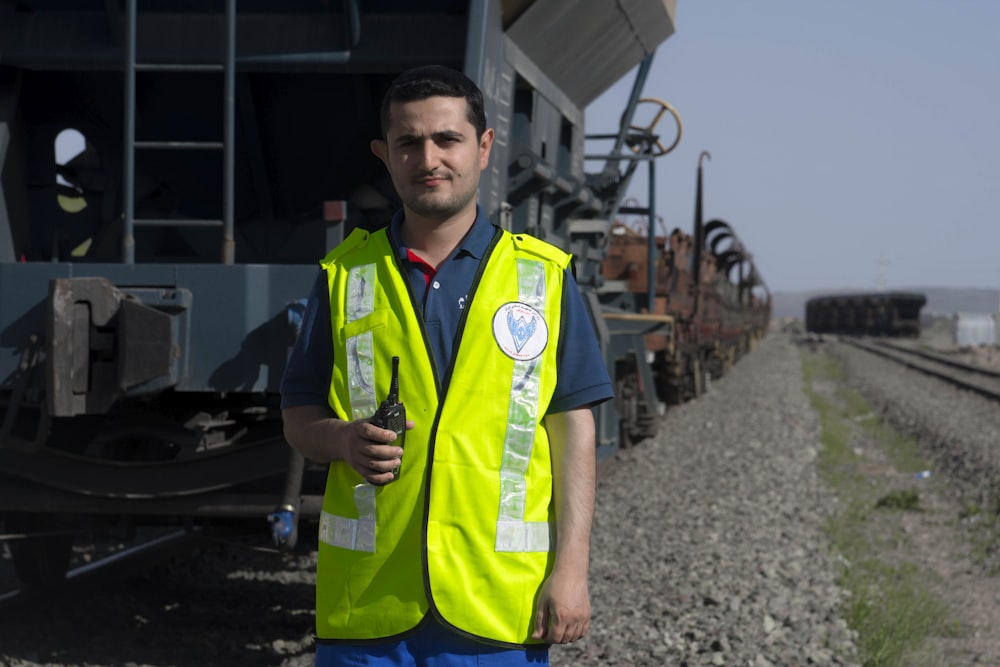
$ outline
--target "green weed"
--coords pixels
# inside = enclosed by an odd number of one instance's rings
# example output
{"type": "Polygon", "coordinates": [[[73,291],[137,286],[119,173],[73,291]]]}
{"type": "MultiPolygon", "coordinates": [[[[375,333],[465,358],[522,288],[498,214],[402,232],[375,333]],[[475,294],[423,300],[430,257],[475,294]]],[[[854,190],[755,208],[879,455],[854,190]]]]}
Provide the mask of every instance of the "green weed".
{"type": "Polygon", "coordinates": [[[874,447],[898,472],[914,472],[928,467],[920,454],[918,443],[886,426],[863,395],[841,386],[842,371],[834,359],[803,353],[803,387],[821,421],[821,447],[817,466],[824,481],[839,496],[838,510],[828,518],[824,528],[831,545],[843,558],[840,586],[847,592],[844,613],[849,626],[858,632],[858,645],[865,667],[894,667],[913,664],[910,660],[932,636],[953,636],[963,630],[950,620],[947,604],[931,592],[929,585],[933,575],[911,563],[898,561],[898,554],[907,544],[907,537],[889,510],[920,511],[920,495],[914,490],[891,488],[888,479],[867,475],[864,470],[865,456],[852,448],[852,440],[860,431],[867,447],[874,447]],[[815,387],[832,384],[834,391],[819,392],[815,387]]]}

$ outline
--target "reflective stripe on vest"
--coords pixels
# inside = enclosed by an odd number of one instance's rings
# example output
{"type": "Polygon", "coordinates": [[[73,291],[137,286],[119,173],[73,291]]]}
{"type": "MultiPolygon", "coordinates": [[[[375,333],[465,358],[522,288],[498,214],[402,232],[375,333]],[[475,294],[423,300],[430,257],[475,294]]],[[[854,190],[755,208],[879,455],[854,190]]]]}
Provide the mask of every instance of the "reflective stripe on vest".
{"type": "MultiPolygon", "coordinates": [[[[354,501],[359,518],[355,519],[336,515],[323,511],[320,517],[319,539],[326,544],[352,550],[374,553],[376,520],[375,489],[371,484],[360,484],[354,487],[354,501]]],[[[353,419],[360,419],[373,414],[377,407],[375,395],[374,372],[374,354],[371,331],[348,337],[346,342],[348,361],[348,380],[353,419]]],[[[374,309],[375,264],[368,264],[351,268],[348,279],[346,313],[348,322],[356,321],[372,313],[374,309]]]]}
{"type": "MultiPolygon", "coordinates": [[[[347,352],[348,381],[352,412],[352,419],[360,419],[373,414],[377,408],[374,377],[374,352],[371,332],[368,332],[349,337],[346,342],[347,352]]],[[[351,268],[348,276],[346,318],[348,322],[356,321],[372,313],[374,309],[374,294],[376,270],[374,263],[351,268]]]]}
{"type": "MultiPolygon", "coordinates": [[[[524,522],[527,490],[526,476],[535,437],[537,418],[540,374],[537,359],[515,361],[509,399],[508,417],[500,475],[499,515],[497,519],[495,552],[548,552],[551,544],[551,530],[548,522],[524,522]]],[[[517,259],[519,300],[541,312],[545,312],[545,270],[541,262],[524,259],[517,259]]]]}
{"type": "Polygon", "coordinates": [[[375,553],[376,516],[375,505],[375,487],[366,483],[354,486],[354,499],[359,518],[356,519],[335,515],[322,510],[320,517],[319,540],[329,545],[352,550],[375,553]]]}

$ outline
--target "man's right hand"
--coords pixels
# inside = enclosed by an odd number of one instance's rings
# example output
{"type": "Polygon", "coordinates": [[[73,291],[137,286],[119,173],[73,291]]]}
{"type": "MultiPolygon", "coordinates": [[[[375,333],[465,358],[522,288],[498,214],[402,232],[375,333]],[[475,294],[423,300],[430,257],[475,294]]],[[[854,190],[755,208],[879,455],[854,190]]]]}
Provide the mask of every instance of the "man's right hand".
{"type": "MultiPolygon", "coordinates": [[[[400,466],[404,448],[391,444],[398,438],[394,431],[378,427],[365,420],[358,420],[348,423],[340,422],[345,425],[339,428],[343,444],[343,459],[371,485],[384,485],[393,481],[395,477],[392,471],[400,466]]],[[[413,421],[407,421],[406,426],[408,430],[413,428],[413,421]]]]}
{"type": "MultiPolygon", "coordinates": [[[[392,470],[400,465],[403,448],[392,444],[397,436],[393,431],[377,427],[364,418],[349,422],[332,417],[327,407],[310,405],[283,409],[284,436],[290,445],[309,459],[322,463],[343,460],[368,482],[375,485],[385,485],[394,479],[392,470]]],[[[407,430],[412,429],[414,425],[409,419],[406,423],[407,430]]]]}

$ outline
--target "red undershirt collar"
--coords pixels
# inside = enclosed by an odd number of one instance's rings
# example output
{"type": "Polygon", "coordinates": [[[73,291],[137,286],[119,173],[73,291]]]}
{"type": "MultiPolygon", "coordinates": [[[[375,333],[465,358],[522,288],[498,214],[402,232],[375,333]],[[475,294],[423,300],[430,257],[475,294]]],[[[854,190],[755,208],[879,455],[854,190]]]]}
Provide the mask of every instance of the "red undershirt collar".
{"type": "Polygon", "coordinates": [[[436,268],[432,266],[413,252],[413,251],[408,248],[406,249],[407,259],[424,273],[425,281],[425,286],[429,285],[436,274],[436,268]]]}

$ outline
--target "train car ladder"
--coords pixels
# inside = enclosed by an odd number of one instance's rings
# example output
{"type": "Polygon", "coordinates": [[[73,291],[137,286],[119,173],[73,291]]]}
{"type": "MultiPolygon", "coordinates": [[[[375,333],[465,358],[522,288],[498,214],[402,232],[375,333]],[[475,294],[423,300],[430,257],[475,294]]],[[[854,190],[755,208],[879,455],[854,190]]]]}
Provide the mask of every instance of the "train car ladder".
{"type": "Polygon", "coordinates": [[[137,0],[127,0],[126,31],[125,103],[124,208],[123,261],[129,265],[135,262],[135,226],[164,227],[221,227],[223,231],[221,254],[223,264],[233,264],[235,260],[234,235],[234,152],[236,0],[226,0],[225,13],[226,38],[223,64],[157,64],[137,62],[136,36],[137,28],[137,0]],[[223,140],[219,142],[173,140],[167,141],[135,141],[136,113],[135,84],[137,71],[202,72],[222,72],[224,79],[224,117],[223,140]],[[221,150],[223,154],[223,219],[135,219],[135,160],[136,150],[221,150]]]}

